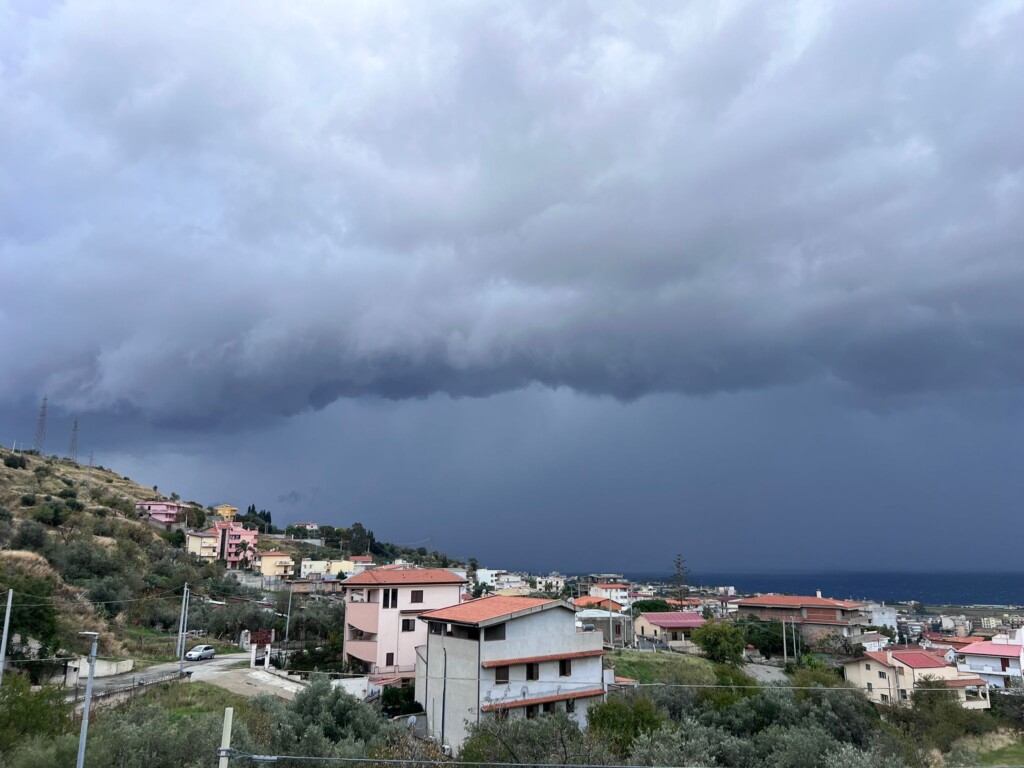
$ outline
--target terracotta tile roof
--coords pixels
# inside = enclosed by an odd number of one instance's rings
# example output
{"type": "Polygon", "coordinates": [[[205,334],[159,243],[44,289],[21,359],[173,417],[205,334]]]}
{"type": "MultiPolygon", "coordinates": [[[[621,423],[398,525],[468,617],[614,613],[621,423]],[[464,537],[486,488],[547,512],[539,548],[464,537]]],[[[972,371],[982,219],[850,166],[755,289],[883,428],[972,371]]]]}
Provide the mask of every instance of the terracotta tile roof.
{"type": "Polygon", "coordinates": [[[946,686],[955,687],[983,686],[988,684],[985,680],[978,678],[958,678],[954,679],[942,681],[946,686]]]}
{"type": "Polygon", "coordinates": [[[625,677],[615,676],[614,681],[617,684],[634,684],[638,685],[639,681],[635,679],[625,677]]]}
{"type": "Polygon", "coordinates": [[[864,607],[862,603],[809,596],[781,595],[764,595],[756,597],[741,598],[736,601],[742,607],[747,605],[757,607],[788,607],[792,608],[807,607],[830,607],[850,610],[864,607]]]}
{"type": "Polygon", "coordinates": [[[961,654],[990,656],[1012,658],[1020,658],[1023,646],[1017,644],[997,643],[990,641],[982,641],[969,644],[957,651],[961,654]]]}
{"type": "Polygon", "coordinates": [[[628,583],[606,582],[597,582],[594,586],[605,589],[614,589],[625,590],[632,586],[628,583]]]}
{"type": "Polygon", "coordinates": [[[573,604],[578,607],[585,608],[607,603],[614,604],[620,608],[623,606],[616,601],[606,597],[590,596],[581,596],[573,599],[573,604]]]}
{"type": "Polygon", "coordinates": [[[364,563],[372,563],[372,556],[368,555],[353,555],[349,558],[351,562],[364,563]]]}
{"type": "Polygon", "coordinates": [[[701,614],[693,612],[655,612],[653,613],[642,613],[641,616],[649,623],[662,628],[695,628],[701,626],[706,622],[701,614]]]}
{"type": "Polygon", "coordinates": [[[560,601],[551,599],[508,596],[489,596],[421,614],[420,619],[465,624],[478,624],[532,609],[542,609],[548,606],[568,606],[560,601]]]}
{"type": "Polygon", "coordinates": [[[416,568],[398,569],[378,569],[366,570],[347,579],[344,584],[355,586],[378,585],[397,585],[442,584],[464,584],[466,580],[445,569],[420,569],[416,568]]]}
{"type": "Polygon", "coordinates": [[[512,659],[492,660],[485,661],[481,664],[484,668],[488,668],[546,662],[603,656],[606,652],[602,649],[541,656],[514,658],[512,659]]]}
{"type": "Polygon", "coordinates": [[[941,668],[947,666],[947,662],[943,659],[926,651],[892,651],[892,657],[906,666],[916,669],[941,668]]]}
{"type": "Polygon", "coordinates": [[[605,691],[601,688],[582,691],[527,699],[508,700],[490,703],[483,705],[482,710],[486,712],[523,707],[576,699],[603,696],[605,691]]]}

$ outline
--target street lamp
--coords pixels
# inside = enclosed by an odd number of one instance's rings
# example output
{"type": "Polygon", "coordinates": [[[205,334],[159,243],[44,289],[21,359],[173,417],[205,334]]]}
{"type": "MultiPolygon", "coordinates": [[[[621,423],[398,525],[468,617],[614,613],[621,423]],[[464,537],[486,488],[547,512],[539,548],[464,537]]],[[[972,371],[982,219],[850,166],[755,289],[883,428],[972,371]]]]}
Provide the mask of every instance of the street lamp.
{"type": "Polygon", "coordinates": [[[77,634],[93,638],[90,653],[88,660],[89,668],[82,719],[76,768],[84,768],[85,750],[89,720],[92,691],[99,633],[84,631],[77,634]]]}

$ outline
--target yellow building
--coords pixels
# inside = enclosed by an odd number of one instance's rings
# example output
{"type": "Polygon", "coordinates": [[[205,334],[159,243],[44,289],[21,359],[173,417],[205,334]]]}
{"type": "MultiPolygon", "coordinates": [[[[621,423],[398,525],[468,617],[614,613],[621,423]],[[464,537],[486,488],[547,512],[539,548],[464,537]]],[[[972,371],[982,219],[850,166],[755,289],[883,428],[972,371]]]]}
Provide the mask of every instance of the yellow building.
{"type": "Polygon", "coordinates": [[[217,550],[219,539],[217,535],[204,532],[198,533],[188,533],[186,539],[186,547],[189,554],[195,555],[205,562],[211,562],[217,559],[217,550]]]}
{"type": "Polygon", "coordinates": [[[291,555],[287,553],[278,551],[258,553],[256,556],[258,564],[259,573],[265,577],[285,577],[293,575],[293,560],[291,555]]]}
{"type": "Polygon", "coordinates": [[[350,560],[321,560],[303,559],[300,564],[300,577],[304,579],[327,576],[341,576],[354,573],[355,567],[355,563],[350,560]]]}
{"type": "Polygon", "coordinates": [[[238,511],[238,508],[228,505],[219,505],[214,508],[215,513],[225,521],[230,522],[234,521],[238,511]]]}
{"type": "Polygon", "coordinates": [[[961,706],[971,709],[990,709],[990,703],[987,683],[976,676],[959,672],[957,668],[936,655],[923,650],[908,650],[896,651],[887,650],[878,652],[866,652],[862,657],[844,662],[844,672],[846,680],[863,691],[872,702],[883,704],[909,703],[915,689],[919,686],[942,686],[954,691],[961,706]]]}

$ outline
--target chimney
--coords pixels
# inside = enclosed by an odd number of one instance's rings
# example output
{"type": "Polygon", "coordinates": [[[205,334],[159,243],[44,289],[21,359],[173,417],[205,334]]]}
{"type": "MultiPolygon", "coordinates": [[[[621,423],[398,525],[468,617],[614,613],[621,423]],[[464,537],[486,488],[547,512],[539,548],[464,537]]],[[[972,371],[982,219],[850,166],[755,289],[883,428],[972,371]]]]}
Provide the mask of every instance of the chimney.
{"type": "Polygon", "coordinates": [[[821,598],[822,596],[821,590],[819,589],[817,590],[816,591],[816,596],[817,598],[821,598]]]}

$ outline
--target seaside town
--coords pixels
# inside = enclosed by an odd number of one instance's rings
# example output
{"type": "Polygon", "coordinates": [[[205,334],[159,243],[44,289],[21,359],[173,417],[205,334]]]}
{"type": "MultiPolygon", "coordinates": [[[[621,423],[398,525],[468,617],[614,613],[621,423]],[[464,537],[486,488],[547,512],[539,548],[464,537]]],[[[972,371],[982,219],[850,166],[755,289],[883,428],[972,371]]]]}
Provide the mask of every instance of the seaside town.
{"type": "MultiPolygon", "coordinates": [[[[996,721],[1013,711],[1024,690],[1024,612],[1017,606],[930,606],[824,594],[738,593],[734,585],[694,585],[682,554],[671,564],[672,576],[655,583],[630,581],[623,573],[531,573],[378,541],[361,522],[343,528],[310,519],[276,527],[270,512],[224,504],[206,507],[156,493],[128,502],[146,490],[108,471],[26,453],[4,452],[6,480],[31,476],[58,493],[20,495],[18,515],[7,513],[9,537],[0,564],[13,603],[58,600],[95,613],[85,624],[96,627],[92,653],[75,655],[58,619],[49,637],[26,633],[25,614],[4,632],[5,683],[22,675],[81,718],[119,711],[146,692],[172,685],[211,686],[244,701],[264,697],[288,703],[332,691],[382,712],[386,720],[405,725],[408,739],[435,747],[442,758],[473,755],[487,729],[555,714],[585,734],[615,702],[637,702],[658,691],[681,691],[691,698],[726,690],[739,702],[756,690],[835,690],[857,697],[884,719],[915,712],[925,694],[939,690],[959,710],[996,721]],[[177,573],[185,582],[154,594],[144,579],[129,597],[107,580],[75,576],[59,543],[67,526],[111,538],[147,543],[159,560],[138,562],[153,573],[177,573]],[[61,591],[30,577],[50,562],[67,583],[61,591]]],[[[74,533],[80,551],[88,540],[74,533]]]]}

